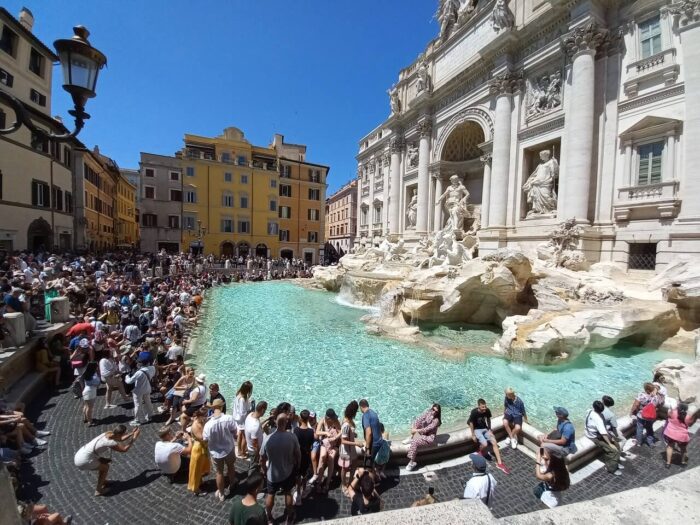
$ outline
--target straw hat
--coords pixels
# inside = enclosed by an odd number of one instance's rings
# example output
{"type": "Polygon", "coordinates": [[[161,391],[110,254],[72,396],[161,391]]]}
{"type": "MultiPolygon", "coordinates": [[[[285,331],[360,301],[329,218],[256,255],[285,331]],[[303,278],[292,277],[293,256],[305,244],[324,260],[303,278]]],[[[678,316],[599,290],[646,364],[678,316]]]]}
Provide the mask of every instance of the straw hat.
{"type": "Polygon", "coordinates": [[[203,374],[199,374],[196,378],[196,382],[201,383],[199,384],[204,384],[206,380],[206,375],[202,373],[203,374]]]}

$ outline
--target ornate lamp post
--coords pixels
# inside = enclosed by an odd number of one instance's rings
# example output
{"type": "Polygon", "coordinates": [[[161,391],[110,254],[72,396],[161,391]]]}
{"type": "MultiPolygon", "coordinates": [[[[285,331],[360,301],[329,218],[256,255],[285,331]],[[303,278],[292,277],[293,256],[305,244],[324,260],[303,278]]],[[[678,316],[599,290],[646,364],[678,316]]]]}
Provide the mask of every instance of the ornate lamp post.
{"type": "Polygon", "coordinates": [[[99,71],[106,63],[106,56],[98,50],[92,47],[88,41],[89,31],[83,26],[75,26],[74,35],[71,39],[58,39],[54,43],[61,64],[63,76],[63,87],[72,97],[74,104],[74,109],[68,112],[75,118],[75,130],[69,133],[61,134],[49,133],[35,126],[21,101],[7,92],[0,90],[0,99],[11,107],[15,114],[15,121],[10,127],[0,130],[0,134],[7,134],[16,132],[23,124],[38,136],[58,142],[66,141],[78,135],[84,125],[84,121],[91,117],[84,111],[88,99],[96,96],[95,89],[99,71]]]}

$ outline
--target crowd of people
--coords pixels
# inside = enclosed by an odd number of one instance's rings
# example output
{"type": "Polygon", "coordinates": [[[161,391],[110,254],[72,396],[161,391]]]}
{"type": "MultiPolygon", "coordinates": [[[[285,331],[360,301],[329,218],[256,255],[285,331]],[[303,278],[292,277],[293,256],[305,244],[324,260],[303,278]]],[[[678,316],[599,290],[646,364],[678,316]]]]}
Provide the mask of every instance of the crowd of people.
{"type": "MultiPolygon", "coordinates": [[[[53,386],[69,385],[79,404],[75,421],[89,427],[95,426],[94,408],[103,387],[105,411],[127,404],[134,418],[94,437],[75,452],[74,462],[77,469],[97,472],[94,496],[103,496],[111,491],[107,479],[114,453],[127,453],[141,437],[141,425],[159,421],[158,440],[153,443],[154,462],[170,483],[186,476],[188,490],[195,498],[207,495],[202,480],[213,472],[216,486],[214,498],[223,503],[232,492],[240,493],[232,500],[230,523],[271,523],[275,494],[284,495],[286,522],[294,523],[295,507],[311,494],[322,495],[338,484],[351,502],[352,515],[379,511],[383,503],[378,489],[391,453],[387,432],[367,400],[350,401],[339,416],[332,407],[317,413],[312,406],[298,411],[288,400],[274,405],[254,400],[252,381],[243,381],[229,404],[218,386],[185,362],[188,334],[197,325],[206,290],[231,280],[212,268],[217,264],[228,270],[244,270],[234,275],[273,277],[289,270],[303,276],[308,270],[303,263],[250,258],[246,261],[160,254],[148,257],[131,255],[66,257],[38,255],[7,258],[0,263],[0,284],[5,312],[24,312],[29,330],[36,315],[51,316],[45,301],[63,294],[69,298],[73,315],[79,320],[65,333],[37,341],[35,364],[53,386]],[[40,291],[48,297],[32,311],[31,296],[40,291]],[[245,477],[241,485],[241,462],[236,472],[236,460],[245,461],[245,477]],[[258,493],[265,492],[264,506],[258,503],[258,493]]],[[[636,439],[625,442],[612,409],[614,401],[609,395],[595,401],[582,422],[585,433],[600,449],[608,473],[621,476],[627,445],[652,446],[658,441],[652,424],[661,417],[667,421],[662,434],[667,447],[667,467],[676,451],[687,464],[688,429],[699,415],[689,413],[688,405],[670,400],[659,376],[638,395],[630,412],[636,419],[636,439]]],[[[565,407],[554,407],[557,428],[541,437],[535,470],[535,496],[548,506],[556,506],[570,483],[565,459],[576,452],[575,428],[565,407]]],[[[497,496],[495,476],[487,471],[489,460],[504,474],[509,474],[492,428],[493,415],[484,398],[478,400],[467,421],[477,452],[470,455],[473,474],[465,483],[464,498],[478,498],[490,506],[497,496]]],[[[3,397],[0,406],[0,457],[17,476],[20,461],[35,448],[48,446],[49,429],[38,430],[25,416],[23,405],[9,405],[3,397]]],[[[421,451],[434,444],[442,422],[442,407],[435,403],[416,419],[406,440],[409,472],[416,469],[421,451]]],[[[523,425],[528,422],[525,402],[509,387],[502,402],[506,446],[516,449],[522,441],[523,425]]],[[[70,521],[39,506],[28,511],[38,523],[62,523],[70,521]]],[[[432,493],[415,504],[434,502],[432,493]]]]}

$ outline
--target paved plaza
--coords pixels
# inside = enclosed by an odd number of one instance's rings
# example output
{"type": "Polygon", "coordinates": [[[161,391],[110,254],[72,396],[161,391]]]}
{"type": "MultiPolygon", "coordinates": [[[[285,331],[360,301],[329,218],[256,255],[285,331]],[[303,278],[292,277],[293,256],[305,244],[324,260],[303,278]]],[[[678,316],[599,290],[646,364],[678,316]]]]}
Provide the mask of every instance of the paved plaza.
{"type": "MultiPolygon", "coordinates": [[[[37,399],[28,411],[41,427],[50,427],[49,447],[42,451],[33,453],[23,468],[20,498],[27,500],[38,500],[63,514],[73,514],[75,524],[143,524],[157,522],[175,524],[227,523],[230,501],[221,504],[213,497],[214,485],[213,476],[207,477],[203,487],[211,494],[203,498],[196,498],[187,491],[185,478],[172,485],[160,476],[153,461],[153,450],[159,423],[165,416],[156,416],[156,422],[142,426],[142,436],[127,454],[115,454],[109,476],[112,491],[105,497],[93,497],[95,474],[78,471],[73,464],[73,455],[80,446],[115,424],[130,421],[129,404],[109,411],[103,409],[104,399],[101,391],[96,406],[97,427],[87,428],[81,423],[80,403],[64,390],[57,394],[37,399]]],[[[643,448],[635,458],[627,462],[623,477],[614,477],[600,469],[571,487],[563,499],[567,503],[573,503],[653,483],[682,470],[677,464],[665,470],[661,457],[662,447],[658,444],[655,449],[643,448]]],[[[421,473],[389,477],[380,488],[385,510],[404,508],[427,493],[428,485],[434,486],[437,501],[447,501],[460,496],[471,469],[469,465],[460,465],[438,470],[436,479],[429,483],[421,473]]],[[[499,483],[492,511],[497,518],[546,508],[531,493],[535,484],[533,460],[524,453],[506,448],[503,458],[512,471],[509,477],[494,468],[492,472],[499,483]]],[[[305,523],[348,516],[350,511],[350,501],[336,488],[326,497],[308,498],[297,511],[297,521],[305,523]]],[[[694,465],[700,454],[699,442],[694,436],[689,448],[690,466],[694,465]]],[[[282,516],[282,501],[278,496],[274,516],[282,516]]],[[[247,464],[239,462],[238,469],[244,473],[247,464]]]]}

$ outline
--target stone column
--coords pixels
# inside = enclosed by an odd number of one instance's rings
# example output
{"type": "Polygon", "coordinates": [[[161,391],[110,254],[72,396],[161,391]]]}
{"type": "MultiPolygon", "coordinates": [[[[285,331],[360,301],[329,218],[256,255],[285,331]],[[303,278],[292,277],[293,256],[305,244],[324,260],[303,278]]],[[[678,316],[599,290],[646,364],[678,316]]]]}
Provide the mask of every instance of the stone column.
{"type": "Polygon", "coordinates": [[[383,195],[382,223],[383,221],[383,233],[386,237],[390,233],[389,226],[389,197],[390,177],[389,170],[391,162],[391,153],[385,152],[382,157],[383,163],[383,175],[384,179],[382,197],[383,195]]]}
{"type": "Polygon", "coordinates": [[[634,185],[632,179],[632,162],[633,154],[632,143],[628,141],[625,143],[624,164],[624,168],[623,174],[624,178],[624,182],[623,186],[630,186],[634,185]]]}
{"type": "Polygon", "coordinates": [[[662,177],[664,182],[670,181],[674,180],[675,176],[676,138],[675,131],[672,131],[667,134],[666,147],[666,157],[662,177]]]}
{"type": "Polygon", "coordinates": [[[404,141],[402,136],[398,134],[390,142],[391,159],[390,172],[389,178],[391,183],[389,201],[389,229],[391,234],[399,234],[400,230],[400,224],[401,176],[400,172],[401,164],[401,152],[404,146],[404,141]]]}
{"type": "Polygon", "coordinates": [[[432,122],[426,118],[418,124],[418,130],[420,134],[419,149],[418,176],[417,192],[418,201],[416,231],[419,235],[428,233],[428,218],[430,211],[430,198],[429,191],[430,179],[429,170],[430,142],[432,130],[432,122]]]}
{"type": "Polygon", "coordinates": [[[512,94],[521,88],[522,81],[522,73],[506,72],[494,78],[491,83],[490,88],[491,93],[496,96],[496,103],[494,125],[494,134],[492,154],[491,180],[489,194],[489,205],[488,218],[490,227],[501,228],[506,227],[507,213],[507,201],[508,181],[510,168],[512,94]]]}
{"type": "Polygon", "coordinates": [[[362,164],[359,164],[357,170],[357,192],[356,215],[356,224],[357,230],[356,234],[358,239],[359,239],[362,226],[361,217],[362,194],[363,176],[363,168],[362,164]]]}
{"type": "Polygon", "coordinates": [[[490,203],[491,181],[491,169],[492,155],[488,153],[481,156],[480,159],[484,166],[482,195],[481,214],[481,228],[487,228],[489,223],[489,209],[490,203]]]}
{"type": "Polygon", "coordinates": [[[571,105],[566,119],[567,135],[567,172],[563,174],[567,181],[565,188],[566,193],[564,201],[566,205],[562,219],[574,218],[580,222],[588,222],[588,208],[592,168],[595,91],[595,60],[596,50],[605,37],[605,33],[598,29],[595,23],[590,23],[575,29],[563,38],[563,45],[572,62],[571,105]]]}
{"type": "MultiPolygon", "coordinates": [[[[442,229],[442,203],[434,204],[434,218],[433,231],[437,231],[442,229]]],[[[432,176],[435,182],[435,201],[442,195],[443,191],[443,186],[442,179],[440,173],[433,173],[432,176]]]]}

